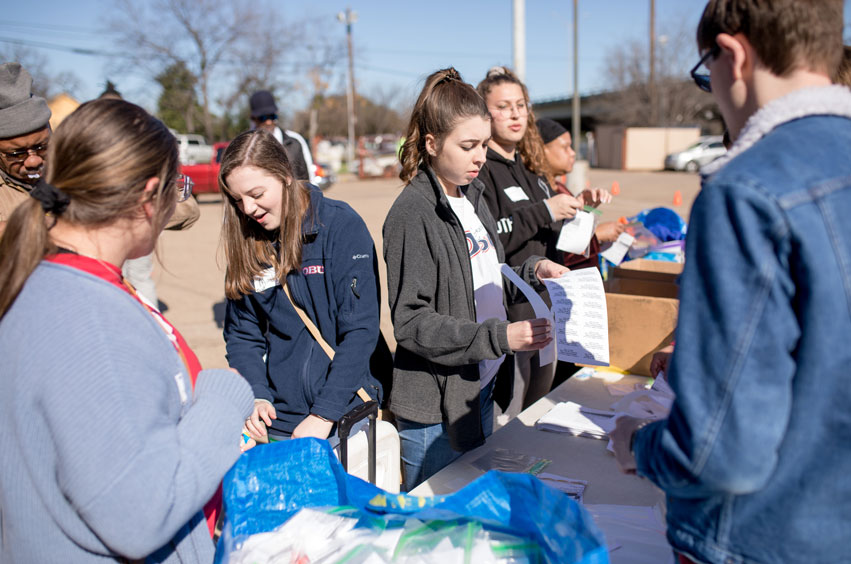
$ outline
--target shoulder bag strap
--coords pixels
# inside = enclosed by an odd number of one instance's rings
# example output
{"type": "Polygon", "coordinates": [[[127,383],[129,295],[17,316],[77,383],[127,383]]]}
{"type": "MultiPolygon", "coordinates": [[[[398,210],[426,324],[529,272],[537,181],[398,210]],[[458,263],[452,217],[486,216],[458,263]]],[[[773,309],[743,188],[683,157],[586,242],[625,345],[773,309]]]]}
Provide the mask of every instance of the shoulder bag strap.
{"type": "MultiPolygon", "coordinates": [[[[335,356],[335,351],[324,339],[316,326],[309,317],[304,310],[297,305],[292,298],[288,286],[285,281],[282,285],[286,295],[296,312],[310,333],[321,347],[332,362],[335,356]]],[[[361,387],[357,393],[361,400],[366,402],[371,400],[367,392],[361,387]]]]}
{"type": "Polygon", "coordinates": [[[292,298],[288,285],[285,280],[282,285],[286,295],[296,312],[310,333],[321,347],[328,357],[333,361],[335,354],[334,350],[324,339],[316,326],[309,317],[304,310],[297,305],[292,298]]]}

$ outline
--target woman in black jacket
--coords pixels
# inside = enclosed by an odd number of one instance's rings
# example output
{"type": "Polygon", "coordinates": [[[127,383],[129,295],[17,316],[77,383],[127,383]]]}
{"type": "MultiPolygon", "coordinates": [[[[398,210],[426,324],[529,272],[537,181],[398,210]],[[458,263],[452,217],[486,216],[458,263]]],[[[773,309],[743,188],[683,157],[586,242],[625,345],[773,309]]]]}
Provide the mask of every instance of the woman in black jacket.
{"type": "MultiPolygon", "coordinates": [[[[543,256],[561,264],[564,254],[555,248],[563,220],[573,218],[585,203],[595,203],[593,193],[584,201],[566,193],[558,193],[551,188],[555,180],[546,177],[544,147],[536,126],[526,87],[508,68],[498,66],[491,69],[477,87],[492,117],[491,126],[492,138],[488,144],[487,161],[480,178],[486,187],[483,197],[497,222],[499,237],[505,249],[506,263],[514,267],[533,255],[543,256]]],[[[515,355],[516,373],[514,392],[510,405],[504,406],[505,422],[549,392],[554,379],[555,363],[540,367],[538,351],[526,351],[515,355]]],[[[531,305],[522,296],[508,306],[508,319],[512,321],[527,319],[533,315],[531,305]]],[[[540,294],[549,306],[549,298],[544,288],[540,294]]]]}

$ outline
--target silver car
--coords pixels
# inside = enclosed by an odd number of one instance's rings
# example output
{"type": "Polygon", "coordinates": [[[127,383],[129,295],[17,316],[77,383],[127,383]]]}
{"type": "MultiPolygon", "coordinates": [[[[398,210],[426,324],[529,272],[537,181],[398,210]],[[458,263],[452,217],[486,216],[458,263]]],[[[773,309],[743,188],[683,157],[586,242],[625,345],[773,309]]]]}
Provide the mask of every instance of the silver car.
{"type": "Polygon", "coordinates": [[[722,136],[702,136],[696,142],[685,150],[668,155],[665,160],[665,169],[670,170],[684,170],[690,172],[696,172],[703,166],[725,154],[726,150],[722,141],[722,136]]]}

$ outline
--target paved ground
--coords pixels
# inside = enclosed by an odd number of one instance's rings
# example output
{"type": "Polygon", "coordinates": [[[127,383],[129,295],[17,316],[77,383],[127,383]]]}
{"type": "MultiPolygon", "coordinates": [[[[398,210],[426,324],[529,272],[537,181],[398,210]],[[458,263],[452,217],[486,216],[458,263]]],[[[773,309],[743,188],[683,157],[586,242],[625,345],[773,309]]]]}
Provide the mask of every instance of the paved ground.
{"type": "MultiPolygon", "coordinates": [[[[196,353],[205,368],[227,367],[221,329],[224,312],[224,265],[218,249],[222,210],[221,200],[217,196],[201,195],[201,219],[187,232],[165,232],[160,240],[159,263],[154,275],[160,299],[168,307],[164,314],[182,333],[196,353]]],[[[668,172],[653,172],[641,173],[612,170],[592,169],[588,176],[593,186],[610,188],[615,181],[619,183],[620,193],[611,204],[602,208],[604,220],[615,220],[619,217],[632,215],[645,208],[673,205],[675,191],[681,191],[682,204],[674,208],[686,219],[700,185],[696,174],[668,172]]],[[[325,193],[330,197],[348,202],[366,221],[381,257],[381,227],[387,212],[402,188],[399,180],[347,180],[343,179],[325,193]]],[[[385,298],[382,315],[382,330],[393,347],[392,330],[385,298]]]]}

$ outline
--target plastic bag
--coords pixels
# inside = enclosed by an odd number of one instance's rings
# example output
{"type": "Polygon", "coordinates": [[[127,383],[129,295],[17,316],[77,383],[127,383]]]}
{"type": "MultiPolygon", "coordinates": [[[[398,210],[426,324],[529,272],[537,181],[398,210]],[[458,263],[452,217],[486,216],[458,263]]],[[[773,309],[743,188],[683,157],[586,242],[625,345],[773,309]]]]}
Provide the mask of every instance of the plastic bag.
{"type": "Polygon", "coordinates": [[[216,563],[227,564],[227,556],[248,535],[272,531],[302,508],[350,505],[365,515],[396,515],[407,518],[450,521],[458,519],[474,520],[490,531],[507,533],[531,539],[541,546],[545,562],[593,564],[609,562],[602,535],[587,512],[566,495],[548,487],[531,475],[490,472],[453,494],[428,498],[388,493],[345,472],[325,440],[298,439],[261,446],[244,453],[225,477],[223,483],[225,518],[222,536],[217,547],[216,563]]]}
{"type": "Polygon", "coordinates": [[[631,218],[629,218],[630,222],[640,222],[661,242],[681,240],[685,239],[687,229],[687,225],[677,212],[667,207],[657,207],[643,210],[631,218]]]}

